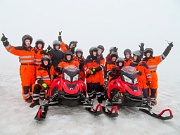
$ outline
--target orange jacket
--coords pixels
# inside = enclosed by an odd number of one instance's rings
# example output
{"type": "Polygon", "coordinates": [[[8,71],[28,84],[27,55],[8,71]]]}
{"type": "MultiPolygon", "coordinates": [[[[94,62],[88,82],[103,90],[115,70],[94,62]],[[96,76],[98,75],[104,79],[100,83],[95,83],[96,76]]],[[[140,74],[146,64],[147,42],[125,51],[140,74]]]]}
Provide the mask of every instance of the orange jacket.
{"type": "Polygon", "coordinates": [[[63,68],[67,66],[73,65],[77,67],[79,66],[77,65],[79,65],[77,61],[73,60],[69,62],[65,61],[63,61],[58,64],[58,68],[59,67],[63,68]]]}
{"type": "MultiPolygon", "coordinates": [[[[100,74],[100,85],[104,85],[104,71],[102,69],[99,74],[100,74]]],[[[102,67],[106,66],[105,65],[105,60],[103,56],[102,55],[97,57],[100,58],[100,62],[102,67]]]]}
{"type": "MultiPolygon", "coordinates": [[[[112,69],[116,67],[116,62],[109,61],[107,64],[107,72],[111,71],[112,69]]],[[[110,81],[112,77],[109,75],[108,78],[109,82],[110,81]]]]}
{"type": "Polygon", "coordinates": [[[80,60],[78,57],[74,56],[74,60],[78,62],[79,67],[80,71],[80,77],[84,82],[85,80],[85,72],[83,67],[84,67],[85,60],[83,56],[80,60]]]}
{"type": "Polygon", "coordinates": [[[61,49],[64,54],[68,49],[68,47],[63,41],[60,46],[61,49]]]}
{"type": "Polygon", "coordinates": [[[128,59],[124,58],[124,66],[130,66],[130,65],[133,60],[133,58],[132,57],[128,59]]]}
{"type": "Polygon", "coordinates": [[[29,65],[27,64],[31,65],[29,64],[34,64],[34,57],[35,51],[34,53],[34,48],[30,47],[31,48],[27,48],[23,46],[13,47],[15,46],[8,45],[6,48],[7,51],[17,56],[19,56],[19,61],[20,63],[25,65],[25,64],[29,65]]]}
{"type": "Polygon", "coordinates": [[[40,50],[36,48],[35,47],[35,52],[34,59],[35,57],[34,61],[35,65],[41,65],[41,62],[42,58],[45,54],[43,49],[40,49],[40,50]]]}
{"type": "Polygon", "coordinates": [[[104,64],[100,62],[103,62],[98,58],[95,60],[94,60],[90,58],[92,57],[88,56],[85,63],[84,68],[86,72],[86,78],[87,76],[86,81],[88,83],[99,83],[100,81],[100,77],[101,79],[100,74],[101,70],[92,75],[90,75],[93,68],[97,68],[101,66],[102,65],[104,64]]]}
{"type": "Polygon", "coordinates": [[[147,86],[147,82],[149,81],[152,82],[152,77],[149,69],[147,65],[145,64],[147,63],[141,62],[137,64],[133,62],[129,65],[135,67],[138,72],[140,71],[142,74],[141,75],[137,74],[138,83],[140,86],[140,87],[144,89],[149,88],[149,86],[147,86]]]}
{"type": "Polygon", "coordinates": [[[50,67],[50,69],[47,69],[41,66],[37,71],[36,74],[36,79],[40,82],[41,80],[41,84],[44,83],[45,83],[49,86],[50,86],[54,77],[54,75],[57,75],[57,72],[55,71],[53,66],[50,67]]]}
{"type": "Polygon", "coordinates": [[[144,58],[143,61],[144,62],[147,64],[150,70],[152,77],[152,81],[150,85],[150,88],[153,89],[157,89],[158,87],[158,76],[156,72],[158,65],[158,64],[162,62],[162,59],[163,61],[161,54],[160,56],[156,56],[148,59],[144,58]]]}

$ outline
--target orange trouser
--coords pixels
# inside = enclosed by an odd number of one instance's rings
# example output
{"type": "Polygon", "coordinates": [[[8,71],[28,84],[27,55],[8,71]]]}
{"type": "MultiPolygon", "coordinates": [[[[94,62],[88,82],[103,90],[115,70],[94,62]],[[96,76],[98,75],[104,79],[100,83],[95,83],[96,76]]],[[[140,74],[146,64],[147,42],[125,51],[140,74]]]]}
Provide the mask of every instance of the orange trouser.
{"type": "MultiPolygon", "coordinates": [[[[156,72],[151,72],[151,75],[152,75],[152,81],[149,88],[151,89],[151,97],[154,97],[154,96],[152,96],[152,93],[155,93],[155,98],[157,98],[157,89],[158,89],[158,76],[156,72]]],[[[154,94],[153,94],[154,95],[154,94]]]]}
{"type": "Polygon", "coordinates": [[[28,99],[30,96],[30,91],[31,87],[35,82],[35,69],[34,65],[21,65],[20,68],[21,86],[22,84],[22,93],[24,100],[28,99]]]}

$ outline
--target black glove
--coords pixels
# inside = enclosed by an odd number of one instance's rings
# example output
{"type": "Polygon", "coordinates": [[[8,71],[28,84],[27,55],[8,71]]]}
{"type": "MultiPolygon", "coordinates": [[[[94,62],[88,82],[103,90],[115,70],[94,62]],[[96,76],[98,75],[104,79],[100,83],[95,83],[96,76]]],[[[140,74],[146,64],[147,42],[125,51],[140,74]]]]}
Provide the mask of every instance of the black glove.
{"type": "Polygon", "coordinates": [[[137,74],[141,76],[142,74],[142,72],[138,70],[137,69],[137,74]]]}
{"type": "Polygon", "coordinates": [[[46,50],[43,50],[39,53],[42,54],[47,55],[46,50]]]}
{"type": "Polygon", "coordinates": [[[61,43],[62,41],[62,37],[61,36],[62,30],[60,33],[59,31],[58,39],[61,43]]]}
{"type": "Polygon", "coordinates": [[[151,82],[149,81],[145,84],[148,86],[150,86],[151,82]]]}
{"type": "Polygon", "coordinates": [[[49,44],[47,48],[49,51],[53,49],[49,44]]]}
{"type": "Polygon", "coordinates": [[[170,44],[169,42],[169,46],[172,47],[174,46],[172,41],[170,44]]]}
{"type": "Polygon", "coordinates": [[[6,35],[2,34],[3,35],[1,39],[1,41],[2,41],[4,46],[8,46],[9,45],[8,38],[4,36],[6,35]]]}
{"type": "Polygon", "coordinates": [[[113,50],[115,52],[117,52],[118,48],[116,47],[114,47],[113,50]]]}

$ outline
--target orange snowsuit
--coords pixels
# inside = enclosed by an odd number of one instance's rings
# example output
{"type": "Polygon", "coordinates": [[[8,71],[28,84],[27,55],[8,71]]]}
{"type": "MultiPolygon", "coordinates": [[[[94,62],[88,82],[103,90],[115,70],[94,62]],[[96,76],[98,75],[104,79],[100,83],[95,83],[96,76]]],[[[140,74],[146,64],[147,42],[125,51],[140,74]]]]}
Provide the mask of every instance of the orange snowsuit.
{"type": "Polygon", "coordinates": [[[150,87],[148,86],[147,85],[148,80],[150,83],[152,81],[152,77],[149,69],[147,65],[145,64],[147,63],[141,62],[135,65],[134,66],[132,61],[131,66],[132,66],[136,68],[136,70],[141,72],[142,74],[143,75],[139,75],[137,74],[138,83],[142,89],[146,89],[150,87]]]}
{"type": "MultiPolygon", "coordinates": [[[[116,67],[116,62],[113,62],[111,61],[107,63],[107,72],[111,71],[112,69],[116,67]]],[[[109,75],[108,78],[109,82],[110,81],[112,77],[109,75]]]]}
{"type": "Polygon", "coordinates": [[[102,65],[103,65],[102,61],[98,58],[96,60],[92,60],[89,55],[86,60],[86,62],[84,66],[84,68],[86,72],[86,83],[100,83],[101,76],[99,75],[101,75],[101,71],[98,71],[96,74],[90,75],[93,68],[97,68],[101,66],[102,65]]]}
{"type": "Polygon", "coordinates": [[[47,90],[47,92],[43,91],[45,90],[41,85],[44,83],[46,83],[49,87],[49,89],[51,85],[54,78],[54,75],[58,75],[59,74],[55,71],[53,66],[50,67],[49,72],[48,74],[48,70],[42,66],[37,70],[36,75],[37,82],[41,87],[41,90],[40,91],[35,89],[36,84],[33,84],[32,88],[33,96],[33,100],[35,100],[39,99],[39,95],[38,97],[37,94],[40,94],[40,97],[44,97],[45,93],[47,98],[48,96],[49,98],[49,94],[47,90]]]}
{"type": "Polygon", "coordinates": [[[80,71],[80,77],[84,82],[85,80],[85,74],[84,67],[83,69],[84,63],[81,68],[80,65],[82,60],[85,64],[85,60],[83,56],[81,60],[77,57],[75,56],[74,55],[74,60],[78,62],[79,67],[80,71]]]}
{"type": "Polygon", "coordinates": [[[40,68],[41,62],[42,57],[45,55],[43,49],[39,50],[40,49],[35,48],[35,52],[34,59],[35,57],[34,61],[36,69],[36,71],[40,68]]]}
{"type": "Polygon", "coordinates": [[[34,48],[30,47],[31,48],[26,48],[25,46],[13,47],[15,46],[8,45],[6,48],[7,51],[17,56],[19,56],[19,62],[21,63],[20,68],[20,73],[22,89],[22,92],[24,100],[28,99],[30,96],[30,91],[31,85],[35,83],[35,74],[34,57],[34,48]]]}
{"type": "Polygon", "coordinates": [[[68,47],[63,41],[60,46],[61,49],[64,54],[68,49],[68,47]]]}
{"type": "Polygon", "coordinates": [[[124,66],[130,66],[131,62],[133,61],[132,57],[128,59],[124,58],[124,66]]]}
{"type": "Polygon", "coordinates": [[[152,77],[152,81],[150,85],[150,88],[153,89],[157,89],[158,87],[158,77],[156,72],[158,64],[162,62],[163,59],[161,58],[161,54],[160,56],[156,56],[151,58],[146,61],[147,60],[143,59],[143,63],[144,61],[148,66],[150,70],[152,77]]]}

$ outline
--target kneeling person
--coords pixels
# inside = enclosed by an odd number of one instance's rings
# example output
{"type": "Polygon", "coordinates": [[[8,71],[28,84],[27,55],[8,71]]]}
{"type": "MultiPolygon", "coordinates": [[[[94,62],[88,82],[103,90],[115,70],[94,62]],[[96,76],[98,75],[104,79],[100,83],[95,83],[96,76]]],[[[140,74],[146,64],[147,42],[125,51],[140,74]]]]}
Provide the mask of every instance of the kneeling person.
{"type": "Polygon", "coordinates": [[[41,61],[42,61],[41,67],[38,69],[36,74],[37,84],[34,84],[32,87],[33,96],[33,100],[30,106],[31,107],[35,107],[33,106],[39,105],[39,98],[43,99],[45,97],[45,93],[48,98],[48,91],[46,94],[45,92],[50,86],[52,82],[52,81],[57,74],[54,69],[55,68],[51,65],[51,61],[50,58],[46,55],[44,56],[43,57],[41,61]]]}

